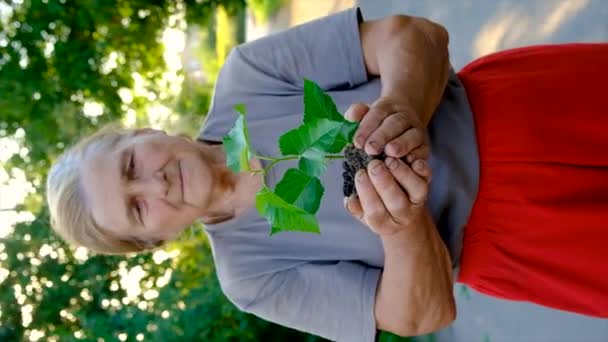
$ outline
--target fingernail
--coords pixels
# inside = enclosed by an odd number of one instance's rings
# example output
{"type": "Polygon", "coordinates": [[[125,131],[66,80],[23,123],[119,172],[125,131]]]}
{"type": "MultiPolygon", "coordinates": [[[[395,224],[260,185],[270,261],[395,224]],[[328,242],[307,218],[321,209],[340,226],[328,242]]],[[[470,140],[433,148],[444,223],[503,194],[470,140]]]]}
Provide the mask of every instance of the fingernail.
{"type": "Polygon", "coordinates": [[[352,119],[350,118],[352,110],[352,105],[351,108],[350,106],[346,112],[345,111],[344,117],[350,121],[352,121],[352,119]]]}
{"type": "Polygon", "coordinates": [[[378,160],[372,160],[374,161],[370,162],[370,170],[372,174],[376,175],[383,171],[383,169],[382,162],[381,162],[378,160]]]}
{"type": "Polygon", "coordinates": [[[387,145],[386,148],[387,153],[389,153],[395,155],[398,153],[398,148],[396,144],[391,143],[387,145]]]}
{"type": "Polygon", "coordinates": [[[366,153],[367,151],[371,152],[367,154],[370,154],[374,155],[378,154],[378,145],[376,141],[369,141],[367,144],[366,153]]]}
{"type": "Polygon", "coordinates": [[[406,158],[407,162],[411,164],[414,161],[415,157],[414,155],[408,155],[406,158]]]}
{"type": "Polygon", "coordinates": [[[385,159],[385,163],[388,168],[390,169],[394,169],[397,164],[395,159],[390,157],[389,157],[385,159]]]}
{"type": "Polygon", "coordinates": [[[363,147],[365,143],[365,140],[363,136],[359,135],[358,137],[357,135],[356,141],[360,147],[363,147]]]}
{"type": "Polygon", "coordinates": [[[414,166],[418,171],[423,171],[425,169],[426,165],[426,163],[422,160],[418,160],[414,166]]]}
{"type": "Polygon", "coordinates": [[[363,182],[366,180],[367,174],[365,169],[363,169],[358,171],[357,170],[356,177],[357,181],[362,183],[363,182]]]}

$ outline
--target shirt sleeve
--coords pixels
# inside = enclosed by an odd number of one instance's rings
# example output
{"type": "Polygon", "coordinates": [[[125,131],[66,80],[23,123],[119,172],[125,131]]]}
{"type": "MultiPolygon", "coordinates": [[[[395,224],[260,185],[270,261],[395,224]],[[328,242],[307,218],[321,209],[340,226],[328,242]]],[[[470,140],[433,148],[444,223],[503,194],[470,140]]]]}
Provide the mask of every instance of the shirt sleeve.
{"type": "Polygon", "coordinates": [[[243,311],[250,312],[261,318],[295,329],[317,335],[331,340],[349,342],[374,342],[376,331],[374,311],[376,289],[380,274],[380,269],[346,261],[329,264],[318,264],[308,263],[286,270],[230,284],[224,290],[232,302],[243,311]]]}
{"type": "Polygon", "coordinates": [[[355,7],[350,9],[331,15],[240,45],[233,50],[227,60],[219,82],[223,82],[233,94],[258,95],[262,94],[283,95],[295,92],[301,93],[303,89],[303,79],[307,78],[313,80],[326,90],[345,87],[353,87],[368,80],[360,40],[359,23],[363,20],[359,9],[355,7]]]}

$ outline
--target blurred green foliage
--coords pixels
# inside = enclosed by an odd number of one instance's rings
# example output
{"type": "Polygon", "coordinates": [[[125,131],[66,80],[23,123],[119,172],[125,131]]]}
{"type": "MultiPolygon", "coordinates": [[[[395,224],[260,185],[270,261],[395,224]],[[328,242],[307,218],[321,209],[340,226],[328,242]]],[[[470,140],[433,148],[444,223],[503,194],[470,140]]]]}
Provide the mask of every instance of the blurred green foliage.
{"type": "Polygon", "coordinates": [[[10,270],[10,274],[0,285],[0,307],[2,314],[0,321],[0,341],[17,341],[32,336],[32,331],[45,333],[43,340],[71,341],[80,339],[114,341],[123,336],[125,341],[287,341],[317,341],[321,339],[275,325],[241,312],[223,297],[213,269],[213,261],[202,229],[195,227],[180,240],[166,247],[167,251],[179,250],[178,255],[156,263],[151,253],[128,257],[90,255],[86,258],[80,256],[49,233],[44,212],[33,223],[19,225],[11,237],[2,241],[3,252],[7,255],[2,266],[10,270]],[[127,292],[121,284],[122,273],[135,268],[143,274],[139,281],[142,291],[125,303],[127,292]],[[167,279],[167,272],[171,272],[169,281],[164,284],[162,278],[167,279]],[[24,309],[31,314],[31,322],[24,314],[24,309]],[[23,322],[29,322],[25,328],[23,322]]]}
{"type": "Polygon", "coordinates": [[[214,71],[209,72],[208,82],[203,84],[184,75],[179,94],[169,96],[162,80],[165,70],[161,37],[165,28],[174,27],[188,31],[196,24],[207,38],[200,53],[209,61],[224,58],[208,51],[216,51],[218,33],[215,13],[221,6],[235,26],[230,35],[233,45],[244,39],[244,0],[128,0],[24,0],[0,1],[0,138],[16,139],[25,152],[15,154],[2,166],[10,176],[12,168],[24,170],[35,191],[16,209],[31,211],[35,216],[34,221],[17,224],[13,232],[0,240],[0,341],[40,340],[47,341],[91,340],[96,341],[288,341],[317,341],[321,339],[272,324],[240,312],[222,294],[214,272],[212,256],[201,227],[194,226],[179,240],[164,248],[168,252],[177,252],[171,258],[160,258],[161,252],[126,257],[91,255],[68,246],[51,232],[47,210],[43,204],[45,174],[50,164],[67,146],[106,123],[123,119],[130,113],[135,113],[138,125],[148,123],[146,109],[152,100],[169,107],[187,121],[177,122],[176,130],[193,134],[200,124],[209,105],[214,71]],[[132,90],[137,82],[135,75],[142,79],[147,95],[136,95],[126,102],[119,94],[123,89],[132,90]],[[130,271],[142,291],[129,293],[127,284],[121,282],[130,271]],[[95,115],[84,115],[86,104],[96,103],[100,109],[95,115]]]}
{"type": "Polygon", "coordinates": [[[266,22],[288,1],[284,0],[249,0],[247,3],[253,14],[257,22],[262,23],[266,22]]]}

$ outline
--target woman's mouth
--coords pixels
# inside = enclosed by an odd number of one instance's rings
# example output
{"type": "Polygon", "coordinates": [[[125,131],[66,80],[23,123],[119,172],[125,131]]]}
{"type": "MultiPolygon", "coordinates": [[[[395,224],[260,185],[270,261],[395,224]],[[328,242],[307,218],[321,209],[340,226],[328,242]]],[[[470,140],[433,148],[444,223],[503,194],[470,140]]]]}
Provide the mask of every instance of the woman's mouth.
{"type": "Polygon", "coordinates": [[[178,161],[178,169],[180,185],[182,198],[182,202],[185,202],[184,183],[183,178],[183,174],[181,165],[181,161],[178,161]]]}

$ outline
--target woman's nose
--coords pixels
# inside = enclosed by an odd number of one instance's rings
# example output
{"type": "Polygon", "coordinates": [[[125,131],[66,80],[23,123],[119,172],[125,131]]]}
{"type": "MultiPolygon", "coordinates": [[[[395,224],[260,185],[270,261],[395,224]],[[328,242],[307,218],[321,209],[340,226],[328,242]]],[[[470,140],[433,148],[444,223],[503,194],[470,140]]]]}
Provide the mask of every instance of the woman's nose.
{"type": "Polygon", "coordinates": [[[166,197],[169,189],[168,184],[165,174],[161,169],[153,173],[146,176],[135,179],[131,181],[129,192],[130,192],[132,196],[148,196],[164,198],[166,197]]]}

